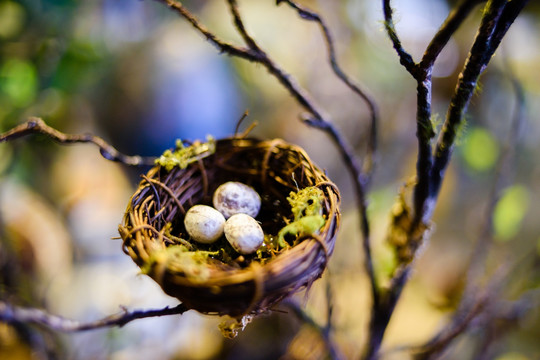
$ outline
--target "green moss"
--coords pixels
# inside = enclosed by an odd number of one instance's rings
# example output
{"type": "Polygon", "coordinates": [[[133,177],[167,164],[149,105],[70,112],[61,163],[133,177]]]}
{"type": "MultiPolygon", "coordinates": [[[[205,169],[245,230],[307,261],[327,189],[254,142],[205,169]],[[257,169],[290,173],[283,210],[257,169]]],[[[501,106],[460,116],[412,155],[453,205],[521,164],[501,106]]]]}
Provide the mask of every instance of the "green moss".
{"type": "Polygon", "coordinates": [[[280,248],[284,248],[289,246],[285,237],[293,237],[297,238],[314,234],[319,231],[321,227],[325,225],[325,220],[322,214],[322,202],[324,198],[324,193],[318,187],[308,187],[295,192],[291,192],[288,198],[294,218],[294,221],[281,229],[278,235],[277,243],[280,248]]]}
{"type": "Polygon", "coordinates": [[[312,187],[307,187],[296,192],[291,192],[287,199],[291,206],[291,210],[294,216],[295,221],[305,216],[320,215],[322,214],[322,201],[324,198],[324,193],[318,187],[310,186],[312,187]]]}
{"type": "Polygon", "coordinates": [[[180,245],[172,245],[153,253],[150,260],[142,269],[142,273],[149,273],[156,266],[163,266],[172,271],[177,271],[185,274],[186,277],[195,282],[206,282],[210,277],[210,269],[208,266],[208,261],[210,256],[219,255],[218,251],[214,252],[206,251],[190,251],[186,246],[180,245]]]}
{"type": "Polygon", "coordinates": [[[183,145],[182,141],[178,140],[176,142],[176,147],[175,151],[167,150],[154,162],[167,169],[165,170],[170,171],[177,166],[182,169],[186,168],[190,164],[206,157],[214,153],[215,153],[216,145],[215,139],[211,136],[207,136],[207,142],[203,143],[199,141],[194,142],[193,144],[187,147],[183,145]]]}

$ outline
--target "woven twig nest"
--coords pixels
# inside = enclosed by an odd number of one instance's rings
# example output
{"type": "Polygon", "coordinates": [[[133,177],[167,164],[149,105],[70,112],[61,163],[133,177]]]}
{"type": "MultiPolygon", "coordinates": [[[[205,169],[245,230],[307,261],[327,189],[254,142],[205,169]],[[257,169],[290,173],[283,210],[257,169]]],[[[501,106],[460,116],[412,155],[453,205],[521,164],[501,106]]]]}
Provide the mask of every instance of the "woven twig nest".
{"type": "Polygon", "coordinates": [[[290,294],[308,286],[321,275],[333,250],[337,231],[340,223],[339,202],[339,191],[320,169],[316,167],[302,149],[278,139],[269,141],[241,138],[231,138],[215,141],[215,152],[203,158],[199,158],[184,168],[176,167],[169,170],[157,164],[145,175],[129,204],[123,223],[119,228],[124,250],[145,273],[156,281],[168,295],[178,298],[188,307],[202,313],[237,316],[265,311],[290,294]],[[216,188],[227,181],[239,181],[252,187],[260,194],[262,201],[261,211],[256,219],[261,223],[265,235],[275,235],[292,219],[291,208],[287,198],[292,191],[313,186],[322,190],[322,215],[326,222],[316,233],[291,240],[291,246],[276,252],[273,256],[248,255],[242,256],[226,245],[226,239],[208,248],[206,254],[221,247],[222,256],[187,257],[188,261],[178,261],[166,251],[178,245],[185,246],[188,238],[183,222],[185,212],[192,206],[198,204],[211,204],[212,195],[216,188]],[[223,261],[223,256],[227,257],[228,261],[223,261]]]}

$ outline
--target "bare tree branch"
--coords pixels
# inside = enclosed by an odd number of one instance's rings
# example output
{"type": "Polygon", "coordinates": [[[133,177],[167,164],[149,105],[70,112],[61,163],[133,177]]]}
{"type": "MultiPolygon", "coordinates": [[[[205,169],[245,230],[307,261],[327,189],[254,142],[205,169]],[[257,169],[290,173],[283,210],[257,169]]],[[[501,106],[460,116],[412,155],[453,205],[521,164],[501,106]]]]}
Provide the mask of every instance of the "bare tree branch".
{"type": "Polygon", "coordinates": [[[476,280],[483,271],[485,266],[485,260],[489,252],[488,246],[492,243],[493,235],[493,216],[496,205],[500,198],[503,189],[512,183],[512,176],[515,172],[514,168],[517,148],[519,143],[520,131],[526,120],[526,101],[523,88],[521,84],[515,76],[509,64],[505,64],[505,72],[509,79],[513,87],[515,100],[515,107],[513,116],[507,138],[503,147],[496,166],[495,178],[490,193],[481,230],[480,235],[469,261],[469,267],[464,294],[466,296],[474,291],[476,280]]]}
{"type": "Polygon", "coordinates": [[[328,60],[334,73],[344,83],[355,93],[364,100],[368,107],[370,112],[371,122],[370,126],[371,128],[368,140],[368,152],[364,161],[364,173],[369,182],[374,167],[377,148],[377,127],[379,115],[379,111],[375,101],[367,89],[363,89],[361,84],[357,83],[342,70],[337,60],[333,37],[330,30],[322,17],[317,13],[290,0],[277,0],[277,4],[284,2],[296,10],[301,18],[309,21],[313,21],[318,23],[323,35],[328,51],[328,60]]]}
{"type": "Polygon", "coordinates": [[[14,306],[4,302],[0,301],[0,321],[11,323],[13,322],[38,324],[57,331],[66,332],[76,332],[99,329],[100,328],[117,326],[121,327],[130,322],[138,319],[171,315],[180,315],[189,310],[182,303],[172,308],[166,307],[162,309],[154,310],[138,310],[130,312],[124,309],[121,313],[109,316],[93,322],[84,323],[59,316],[50,314],[43,310],[34,308],[26,308],[14,306]]]}
{"type": "Polygon", "coordinates": [[[31,117],[25,123],[21,124],[10,130],[0,135],[0,143],[28,135],[37,133],[47,135],[55,141],[62,144],[79,143],[92,143],[99,147],[101,155],[108,160],[113,161],[120,162],[126,165],[134,166],[153,165],[155,158],[151,157],[131,156],[125,155],[119,152],[113,147],[107,143],[102,138],[89,134],[80,134],[76,135],[63,133],[47,125],[41,118],[31,117]]]}
{"type": "Polygon", "coordinates": [[[486,1],[484,0],[462,0],[448,16],[435,35],[428,46],[419,65],[420,68],[426,71],[430,71],[433,67],[435,61],[452,36],[457,30],[475,7],[479,4],[486,1]]]}
{"type": "MultiPolygon", "coordinates": [[[[429,198],[425,200],[433,204],[437,199],[445,172],[451,156],[458,127],[462,122],[479,77],[486,67],[504,35],[528,0],[517,0],[508,2],[504,0],[492,0],[487,3],[479,30],[463,70],[459,77],[457,87],[449,107],[445,122],[437,143],[434,155],[434,162],[431,173],[431,186],[429,198]]],[[[430,205],[425,216],[430,217],[434,207],[430,205]]]]}
{"type": "Polygon", "coordinates": [[[417,66],[412,57],[403,47],[395,29],[395,26],[393,18],[393,10],[390,4],[390,0],[383,0],[383,10],[385,22],[384,24],[388,35],[398,55],[400,60],[400,64],[404,66],[407,71],[416,79],[417,66]]]}
{"type": "MultiPolygon", "coordinates": [[[[451,13],[428,47],[420,64],[415,64],[411,56],[403,48],[394,27],[393,16],[390,0],[383,0],[383,8],[385,19],[385,27],[403,66],[418,81],[417,122],[417,135],[419,147],[417,166],[417,183],[414,190],[414,215],[407,240],[411,245],[411,251],[415,254],[424,237],[433,213],[446,168],[450,159],[457,129],[462,120],[474,91],[478,78],[485,69],[502,38],[525,4],[527,0],[510,1],[504,0],[491,0],[487,3],[478,32],[463,70],[459,78],[455,93],[450,104],[445,122],[433,154],[431,140],[434,134],[431,122],[431,73],[434,62],[453,33],[478,1],[465,1],[460,4],[455,12],[451,13]]],[[[375,359],[386,327],[410,273],[413,261],[398,267],[389,289],[381,295],[381,305],[372,315],[366,358],[375,359]]]]}
{"type": "Polygon", "coordinates": [[[257,54],[249,49],[239,47],[224,41],[220,39],[203,25],[199,21],[196,17],[189,12],[180,2],[172,0],[154,0],[163,3],[173,10],[178,14],[184,18],[211,43],[221,52],[225,53],[232,56],[236,56],[242,58],[252,61],[257,61],[257,54]]]}

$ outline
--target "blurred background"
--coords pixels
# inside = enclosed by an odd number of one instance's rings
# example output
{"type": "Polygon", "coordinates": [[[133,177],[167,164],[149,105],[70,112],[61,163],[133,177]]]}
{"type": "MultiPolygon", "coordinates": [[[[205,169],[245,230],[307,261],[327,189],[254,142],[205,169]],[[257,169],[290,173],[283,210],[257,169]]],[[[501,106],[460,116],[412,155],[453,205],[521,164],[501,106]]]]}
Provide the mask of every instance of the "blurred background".
{"type": "MultiPolygon", "coordinates": [[[[260,66],[222,55],[186,22],[158,2],[130,0],[0,0],[0,131],[5,131],[33,116],[40,116],[50,125],[66,133],[94,133],[125,153],[158,156],[179,138],[190,140],[230,136],[243,112],[249,110],[247,123],[258,122],[252,134],[262,138],[278,137],[303,146],[314,161],[336,182],[342,193],[343,223],[327,273],[309,291],[298,296],[314,319],[323,325],[326,318],[326,285],[331,284],[334,328],[333,338],[347,359],[358,357],[366,340],[370,303],[369,286],[363,270],[361,241],[351,182],[334,146],[324,134],[299,122],[300,108],[280,84],[260,66]]],[[[43,307],[53,313],[86,322],[119,312],[122,305],[130,309],[155,308],[178,304],[149,279],[123,254],[116,230],[144,168],[134,169],[104,160],[92,145],[61,146],[40,135],[0,144],[0,299],[21,305],[43,307]]],[[[488,273],[502,263],[519,263],[506,294],[510,299],[539,285],[540,251],[540,141],[540,6],[532,1],[513,25],[491,63],[472,102],[435,212],[433,233],[396,310],[383,345],[385,351],[397,346],[424,343],[447,321],[459,302],[468,257],[482,229],[499,156],[503,153],[517,105],[511,75],[519,80],[525,92],[526,120],[521,128],[514,167],[503,174],[507,184],[494,213],[495,240],[488,258],[488,273]]],[[[256,319],[234,340],[224,339],[216,326],[221,320],[189,312],[181,316],[139,320],[122,327],[67,335],[32,326],[0,324],[0,359],[51,358],[90,359],[250,359],[305,358],[321,339],[291,314],[278,313],[256,319]]],[[[390,211],[401,186],[414,175],[416,156],[416,84],[400,64],[384,32],[380,4],[376,1],[302,1],[324,15],[334,35],[339,59],[344,69],[369,89],[381,109],[378,163],[369,196],[376,274],[384,282],[394,265],[393,252],[385,242],[390,211]]],[[[365,104],[334,76],[327,63],[324,43],[316,25],[300,19],[292,9],[269,0],[241,1],[239,7],[249,30],[264,49],[305,87],[336,123],[361,158],[365,152],[370,116],[365,104]]],[[[433,99],[434,120],[439,129],[482,14],[479,6],[454,36],[437,61],[434,76],[433,99]]],[[[456,1],[407,0],[395,2],[397,29],[405,47],[417,60],[456,1]]],[[[493,349],[496,359],[539,359],[539,309],[534,309],[493,349]]],[[[209,28],[225,40],[241,44],[223,0],[189,1],[182,2],[209,28]]],[[[456,342],[449,358],[468,358],[475,347],[475,333],[469,333],[456,342]]],[[[406,353],[391,352],[385,358],[406,359],[406,353]]]]}

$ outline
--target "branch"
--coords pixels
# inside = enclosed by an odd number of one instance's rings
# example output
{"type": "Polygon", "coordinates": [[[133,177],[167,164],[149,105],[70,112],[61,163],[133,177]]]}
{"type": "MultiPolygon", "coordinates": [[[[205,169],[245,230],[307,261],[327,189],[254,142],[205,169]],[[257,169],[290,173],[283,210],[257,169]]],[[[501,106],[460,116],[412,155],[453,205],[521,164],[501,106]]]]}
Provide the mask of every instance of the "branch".
{"type": "Polygon", "coordinates": [[[99,147],[101,155],[106,159],[112,161],[120,162],[126,165],[135,166],[153,165],[155,158],[151,157],[131,156],[126,155],[119,152],[113,147],[104,141],[102,138],[88,134],[78,134],[76,135],[63,133],[47,125],[41,118],[31,117],[25,123],[21,124],[10,130],[0,135],[0,143],[16,139],[28,135],[37,133],[46,135],[55,141],[62,144],[79,143],[92,143],[99,147]]]}
{"type": "Polygon", "coordinates": [[[14,306],[4,302],[0,301],[0,321],[10,323],[14,322],[39,324],[54,330],[64,332],[77,332],[117,326],[121,327],[130,322],[138,319],[174,315],[179,315],[189,310],[182,303],[172,308],[166,307],[162,309],[154,310],[138,310],[131,312],[125,310],[119,314],[109,316],[93,322],[85,323],[50,314],[43,310],[34,308],[26,308],[14,306]]]}
{"type": "Polygon", "coordinates": [[[491,189],[487,206],[485,212],[485,219],[480,232],[480,235],[469,261],[469,269],[466,280],[464,294],[470,294],[474,292],[475,284],[474,280],[480,275],[485,265],[485,260],[488,254],[488,246],[492,242],[493,234],[493,216],[496,205],[500,198],[502,190],[512,183],[511,177],[515,172],[514,168],[516,157],[516,153],[519,142],[520,134],[520,130],[526,120],[526,101],[524,91],[521,84],[515,76],[509,64],[506,64],[506,72],[513,88],[516,105],[507,138],[502,150],[501,155],[497,161],[495,179],[491,189]]]}
{"type": "Polygon", "coordinates": [[[368,107],[370,112],[371,128],[368,140],[368,152],[366,157],[367,161],[364,164],[364,173],[368,179],[371,177],[375,161],[375,156],[377,148],[377,127],[379,115],[377,106],[373,98],[366,89],[363,89],[361,85],[349,77],[341,68],[337,60],[333,37],[330,30],[321,16],[317,13],[290,0],[276,0],[277,4],[284,2],[297,11],[300,17],[305,20],[317,22],[321,30],[327,47],[328,55],[328,60],[334,73],[344,83],[355,93],[364,100],[368,107]]]}
{"type": "Polygon", "coordinates": [[[190,13],[181,3],[173,0],[154,0],[163,3],[173,10],[182,17],[186,19],[189,23],[220,51],[229,55],[238,57],[253,61],[257,61],[257,54],[249,49],[239,47],[224,41],[220,39],[199,22],[197,18],[190,13]]]}
{"type": "MultiPolygon", "coordinates": [[[[502,38],[501,32],[508,28],[506,24],[514,20],[517,13],[510,20],[508,13],[501,17],[507,1],[503,0],[490,0],[486,7],[479,30],[464,67],[459,77],[457,86],[449,107],[445,121],[434,154],[435,158],[431,174],[431,187],[429,197],[431,202],[435,202],[438,196],[444,175],[451,156],[458,127],[462,122],[479,77],[485,69],[502,38]]],[[[432,209],[424,216],[431,217],[432,209]]],[[[522,0],[516,0],[516,4],[526,2],[522,0]]]]}
{"type": "MultiPolygon", "coordinates": [[[[525,119],[525,99],[522,86],[513,74],[510,67],[506,65],[509,79],[513,85],[516,103],[516,108],[510,126],[508,138],[498,162],[496,175],[491,192],[482,229],[478,240],[469,262],[469,269],[465,284],[465,288],[460,306],[456,312],[452,321],[427,343],[421,347],[417,348],[419,352],[417,359],[426,359],[435,354],[439,353],[448,347],[452,341],[469,328],[476,317],[489,315],[485,308],[488,303],[480,298],[472,300],[478,291],[478,279],[485,269],[485,261],[489,252],[488,247],[492,240],[493,232],[493,213],[501,191],[510,181],[505,175],[514,173],[513,166],[515,158],[516,147],[519,142],[519,131],[525,119]]],[[[525,293],[520,300],[516,301],[512,308],[522,311],[530,297],[529,293],[525,293]]],[[[509,278],[509,275],[503,276],[494,276],[491,287],[498,283],[502,283],[503,278],[509,278]]],[[[487,293],[491,298],[497,298],[493,290],[491,295],[487,293]]],[[[497,310],[496,314],[502,314],[502,310],[497,310]]],[[[521,264],[522,260],[516,263],[521,264]]],[[[487,319],[492,321],[495,319],[487,319]]],[[[499,307],[500,305],[493,305],[499,307]]]]}
{"type": "Polygon", "coordinates": [[[331,340],[329,331],[327,331],[327,328],[319,325],[298,303],[298,302],[292,299],[286,299],[282,304],[289,308],[298,319],[307,324],[313,328],[320,333],[328,350],[331,359],[338,360],[345,359],[344,355],[339,351],[335,343],[331,340]]]}
{"type": "Polygon", "coordinates": [[[411,55],[403,48],[400,40],[395,29],[393,18],[393,10],[390,4],[390,0],[383,0],[383,10],[385,21],[384,25],[388,35],[398,55],[400,60],[400,64],[404,66],[409,73],[416,79],[417,77],[417,65],[414,61],[411,55]]]}
{"type": "Polygon", "coordinates": [[[431,41],[427,48],[419,65],[421,69],[430,71],[434,65],[436,59],[447,44],[453,34],[454,34],[477,4],[484,2],[486,0],[462,0],[460,4],[449,14],[447,18],[431,41]]]}
{"type": "Polygon", "coordinates": [[[372,316],[366,358],[371,359],[376,358],[384,333],[393,311],[410,274],[418,247],[422,244],[436,203],[443,177],[451,155],[457,128],[461,122],[475,88],[477,80],[487,65],[502,38],[523,7],[527,0],[512,1],[500,0],[490,0],[486,6],[480,27],[463,70],[459,78],[455,93],[452,99],[444,125],[433,155],[430,141],[434,134],[431,122],[431,73],[434,62],[449,39],[479,0],[461,2],[456,11],[450,14],[429,45],[420,64],[415,64],[412,58],[403,48],[394,27],[392,10],[390,6],[390,0],[383,0],[383,8],[385,19],[385,27],[402,64],[418,82],[417,119],[417,135],[419,147],[417,166],[417,183],[414,190],[414,214],[407,238],[407,242],[411,248],[412,256],[408,263],[402,264],[397,270],[392,280],[392,286],[382,295],[381,308],[375,308],[372,316]]]}

